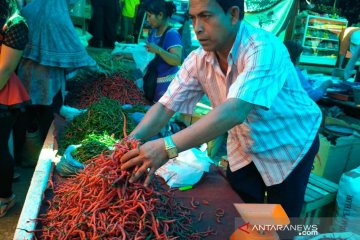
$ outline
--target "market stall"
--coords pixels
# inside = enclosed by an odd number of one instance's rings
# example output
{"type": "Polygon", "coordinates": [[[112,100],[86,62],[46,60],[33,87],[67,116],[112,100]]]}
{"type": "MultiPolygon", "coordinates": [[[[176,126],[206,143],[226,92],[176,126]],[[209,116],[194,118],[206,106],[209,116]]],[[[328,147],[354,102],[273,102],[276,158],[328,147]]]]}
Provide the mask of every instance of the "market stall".
{"type": "MultiPolygon", "coordinates": [[[[85,80],[78,79],[72,80],[69,85],[71,91],[67,98],[67,103],[82,110],[73,109],[77,115],[67,117],[67,121],[63,117],[57,116],[49,132],[45,143],[42,149],[18,224],[14,239],[31,239],[35,237],[42,239],[42,234],[45,234],[43,224],[53,230],[46,233],[56,234],[53,224],[64,220],[52,218],[50,222],[46,222],[45,215],[54,210],[50,205],[68,206],[64,209],[72,208],[66,204],[79,197],[71,197],[72,191],[63,194],[71,198],[59,201],[56,192],[66,182],[74,183],[84,195],[90,190],[84,186],[76,183],[77,176],[81,175],[92,174],[102,168],[94,169],[86,168],[93,165],[94,161],[83,165],[85,169],[74,176],[71,166],[66,164],[69,159],[66,150],[71,146],[82,144],[82,146],[76,149],[76,153],[71,152],[72,162],[79,166],[88,160],[96,159],[96,156],[109,157],[105,152],[116,151],[107,149],[120,141],[135,128],[135,123],[133,117],[139,115],[141,111],[145,112],[148,108],[141,92],[136,87],[133,81],[119,74],[111,76],[97,79],[85,80]],[[97,144],[106,142],[105,146],[97,144]],[[73,177],[68,179],[68,173],[73,177]]],[[[204,175],[198,184],[193,185],[192,189],[185,191],[175,190],[167,196],[180,204],[179,214],[184,211],[191,222],[175,221],[192,229],[194,236],[201,236],[207,239],[226,239],[234,232],[238,216],[233,204],[242,202],[238,195],[234,192],[223,175],[223,170],[213,165],[210,171],[204,175]]],[[[90,194],[87,202],[107,201],[107,197],[94,200],[97,194],[90,194]]],[[[154,201],[160,201],[160,196],[169,194],[161,190],[157,190],[162,194],[154,197],[154,201]]],[[[130,185],[119,182],[115,186],[129,189],[130,185]]],[[[58,213],[69,217],[76,216],[76,210],[69,213],[58,213]]],[[[108,207],[115,208],[119,205],[114,199],[108,207]]],[[[102,179],[93,179],[89,184],[95,184],[102,179]]],[[[154,217],[161,222],[162,218],[155,212],[154,217]]],[[[95,218],[96,222],[102,222],[100,215],[95,218]]],[[[124,212],[119,215],[119,221],[126,214],[124,212]]],[[[91,219],[82,220],[90,225],[91,219]]],[[[91,213],[89,206],[87,206],[85,212],[91,213]]],[[[65,227],[65,222],[60,228],[71,231],[65,227]]],[[[171,221],[176,215],[167,216],[171,221]]],[[[111,185],[115,185],[114,179],[110,179],[111,185]]],[[[85,233],[92,231],[84,230],[85,226],[81,226],[85,233]]],[[[163,184],[166,191],[170,188],[163,184]]],[[[144,235],[152,234],[144,231],[144,235]]],[[[152,205],[150,199],[149,209],[152,205]]],[[[163,182],[161,179],[155,182],[163,182]]],[[[145,191],[142,187],[139,191],[145,191]]],[[[118,200],[124,197],[120,195],[118,200]]]]}
{"type": "MultiPolygon", "coordinates": [[[[232,203],[241,203],[242,201],[236,193],[231,188],[223,176],[222,170],[212,167],[210,172],[206,174],[201,181],[190,190],[186,191],[175,191],[174,195],[176,200],[181,202],[187,207],[192,209],[191,217],[193,221],[193,226],[196,231],[207,231],[211,228],[214,235],[211,234],[204,239],[224,239],[229,237],[236,229],[236,219],[239,217],[232,203]],[[217,216],[216,211],[221,208],[224,212],[220,220],[217,216]],[[194,203],[198,206],[191,208],[194,203]]],[[[40,155],[39,159],[18,224],[14,239],[32,239],[37,225],[36,219],[41,211],[45,191],[49,186],[50,179],[55,175],[54,168],[55,155],[56,151],[53,147],[56,145],[55,134],[55,127],[53,123],[43,148],[40,155]]]]}

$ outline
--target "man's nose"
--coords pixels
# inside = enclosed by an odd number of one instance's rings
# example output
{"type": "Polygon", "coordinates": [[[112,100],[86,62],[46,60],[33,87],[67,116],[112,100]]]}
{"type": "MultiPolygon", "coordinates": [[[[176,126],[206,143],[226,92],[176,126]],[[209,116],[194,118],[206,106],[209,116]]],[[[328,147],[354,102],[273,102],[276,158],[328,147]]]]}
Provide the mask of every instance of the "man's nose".
{"type": "Polygon", "coordinates": [[[193,20],[193,24],[194,32],[197,34],[203,32],[204,30],[203,24],[201,20],[197,19],[198,20],[193,20]]]}

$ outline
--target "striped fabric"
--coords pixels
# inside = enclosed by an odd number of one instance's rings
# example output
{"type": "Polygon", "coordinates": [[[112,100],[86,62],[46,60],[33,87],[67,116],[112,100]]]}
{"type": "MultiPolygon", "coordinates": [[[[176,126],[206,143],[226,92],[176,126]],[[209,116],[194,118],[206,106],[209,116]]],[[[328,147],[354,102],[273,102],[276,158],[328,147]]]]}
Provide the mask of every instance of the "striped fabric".
{"type": "Polygon", "coordinates": [[[170,85],[166,93],[159,101],[168,108],[183,113],[192,113],[196,104],[206,92],[213,107],[218,106],[230,98],[237,98],[256,105],[247,117],[244,123],[233,128],[229,132],[227,146],[230,169],[235,171],[247,165],[253,161],[267,186],[281,183],[299,163],[310,147],[318,131],[321,121],[321,112],[317,106],[308,96],[301,86],[297,74],[286,49],[282,43],[270,33],[252,27],[245,23],[241,23],[238,33],[228,59],[228,68],[226,76],[221,70],[214,53],[204,51],[201,47],[191,53],[170,85]]]}

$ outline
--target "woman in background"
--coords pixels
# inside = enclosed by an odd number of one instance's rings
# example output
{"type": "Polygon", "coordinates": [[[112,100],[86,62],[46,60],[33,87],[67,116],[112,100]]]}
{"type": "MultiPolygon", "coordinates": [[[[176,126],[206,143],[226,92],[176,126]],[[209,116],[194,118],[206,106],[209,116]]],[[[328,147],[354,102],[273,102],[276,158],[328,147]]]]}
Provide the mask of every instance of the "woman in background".
{"type": "Polygon", "coordinates": [[[24,108],[25,103],[29,102],[29,96],[14,72],[21,58],[22,53],[28,40],[28,28],[24,19],[19,14],[16,0],[0,0],[0,87],[0,217],[5,216],[8,211],[15,203],[15,196],[12,191],[12,182],[14,171],[14,161],[11,156],[8,143],[11,131],[16,121],[18,115],[24,108]]]}
{"type": "MultiPolygon", "coordinates": [[[[95,61],[89,56],[76,33],[69,14],[68,4],[73,3],[66,0],[32,0],[21,11],[27,22],[29,27],[29,42],[26,46],[23,56],[19,66],[18,73],[20,79],[29,93],[32,102],[27,111],[30,118],[28,122],[35,122],[40,130],[41,140],[45,140],[48,130],[54,118],[54,113],[59,113],[61,107],[65,96],[65,84],[67,80],[73,77],[79,68],[85,68],[94,74],[98,71],[98,67],[95,61]]],[[[20,138],[25,135],[25,128],[21,132],[17,133],[15,137],[20,138]]]]}
{"type": "Polygon", "coordinates": [[[148,42],[146,46],[148,51],[157,54],[160,58],[157,67],[158,76],[155,94],[153,101],[156,102],[160,99],[165,92],[178,71],[182,61],[182,43],[180,35],[176,29],[171,28],[167,31],[161,46],[158,46],[161,37],[168,28],[169,26],[169,20],[172,14],[176,11],[176,5],[172,2],[166,2],[163,0],[148,0],[145,4],[145,9],[147,16],[147,20],[152,29],[148,37],[148,42]]]}

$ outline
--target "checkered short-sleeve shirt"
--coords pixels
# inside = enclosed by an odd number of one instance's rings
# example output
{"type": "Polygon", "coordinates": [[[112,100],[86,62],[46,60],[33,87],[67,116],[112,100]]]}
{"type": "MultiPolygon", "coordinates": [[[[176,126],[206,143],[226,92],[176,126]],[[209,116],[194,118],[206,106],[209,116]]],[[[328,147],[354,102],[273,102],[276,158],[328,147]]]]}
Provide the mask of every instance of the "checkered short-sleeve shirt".
{"type": "Polygon", "coordinates": [[[170,85],[167,91],[159,101],[168,108],[183,113],[192,113],[193,109],[205,92],[208,96],[213,107],[217,107],[230,98],[237,98],[250,103],[255,106],[243,123],[229,130],[229,134],[227,142],[227,149],[230,169],[235,172],[253,161],[267,186],[281,183],[292,171],[302,159],[309,149],[318,131],[321,121],[321,112],[318,107],[308,96],[302,87],[288,53],[282,42],[270,33],[253,27],[243,22],[240,27],[232,48],[228,57],[228,69],[225,75],[221,70],[219,64],[214,53],[204,51],[201,47],[190,54],[183,64],[177,75],[170,85]]]}
{"type": "Polygon", "coordinates": [[[16,17],[7,22],[1,29],[0,32],[0,45],[4,44],[5,45],[14,49],[20,50],[24,50],[26,45],[28,41],[28,27],[24,19],[20,16],[16,16],[16,17]]]}

